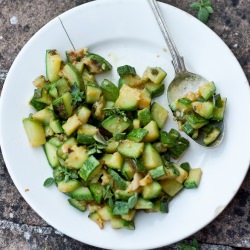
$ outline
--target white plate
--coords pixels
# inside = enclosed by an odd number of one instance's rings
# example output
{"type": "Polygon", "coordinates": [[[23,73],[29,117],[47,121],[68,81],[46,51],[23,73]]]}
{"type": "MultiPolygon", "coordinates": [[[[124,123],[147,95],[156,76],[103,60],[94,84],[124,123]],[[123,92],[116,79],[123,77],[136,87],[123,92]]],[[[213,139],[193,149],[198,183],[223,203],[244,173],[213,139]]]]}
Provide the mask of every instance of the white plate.
{"type": "MultiPolygon", "coordinates": [[[[32,80],[41,74],[45,74],[45,50],[56,48],[64,55],[64,51],[72,48],[67,36],[58,18],[54,19],[33,36],[22,50],[11,67],[2,91],[1,102],[1,121],[0,136],[3,155],[10,174],[14,182],[21,194],[34,210],[51,225],[63,233],[82,242],[99,247],[117,249],[142,249],[153,248],[171,244],[189,236],[204,227],[216,217],[227,205],[236,193],[240,186],[247,172],[249,164],[250,118],[250,98],[248,82],[239,64],[232,53],[217,35],[199,21],[183,11],[165,4],[159,4],[170,30],[180,52],[186,60],[188,70],[202,74],[205,78],[215,81],[218,91],[229,100],[226,113],[226,133],[224,141],[219,148],[211,150],[202,148],[192,143],[188,152],[181,161],[189,161],[193,167],[201,167],[203,171],[202,181],[198,189],[192,190],[184,190],[170,203],[170,212],[166,214],[148,214],[140,213],[135,221],[136,231],[120,230],[114,230],[108,225],[102,230],[94,223],[87,218],[87,213],[82,213],[68,205],[66,196],[58,192],[56,187],[44,188],[43,183],[46,178],[52,176],[52,171],[48,164],[42,148],[34,149],[29,146],[22,124],[22,118],[27,117],[31,111],[28,102],[33,93],[32,80]]],[[[87,47],[94,52],[99,53],[108,59],[114,66],[110,80],[117,81],[116,67],[123,64],[133,65],[141,75],[146,66],[162,66],[168,73],[166,84],[170,82],[174,76],[170,55],[165,49],[166,45],[148,4],[146,0],[108,0],[88,3],[68,11],[60,16],[63,25],[76,49],[87,47]]],[[[177,126],[169,117],[166,129],[177,126]]],[[[157,100],[167,106],[165,95],[157,100]]]]}

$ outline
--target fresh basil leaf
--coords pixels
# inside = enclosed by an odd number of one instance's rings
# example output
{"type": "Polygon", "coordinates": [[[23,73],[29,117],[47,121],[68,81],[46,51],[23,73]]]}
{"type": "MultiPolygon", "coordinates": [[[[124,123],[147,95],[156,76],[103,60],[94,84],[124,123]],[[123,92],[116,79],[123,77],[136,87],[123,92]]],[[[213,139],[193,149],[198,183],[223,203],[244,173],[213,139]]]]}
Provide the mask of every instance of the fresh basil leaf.
{"type": "Polygon", "coordinates": [[[210,6],[206,6],[206,8],[209,14],[210,14],[214,13],[213,8],[210,6]]]}
{"type": "Polygon", "coordinates": [[[138,198],[137,192],[136,194],[135,194],[128,199],[128,205],[129,209],[133,209],[135,206],[137,202],[138,198]]]}
{"type": "Polygon", "coordinates": [[[51,178],[48,178],[44,181],[43,186],[48,187],[52,185],[55,181],[54,178],[50,177],[51,178]]]}
{"type": "Polygon", "coordinates": [[[77,174],[73,172],[73,173],[70,174],[70,178],[73,179],[78,179],[79,175],[78,177],[78,174],[77,174]]]}
{"type": "Polygon", "coordinates": [[[116,201],[114,205],[113,212],[114,215],[121,215],[128,214],[129,210],[129,206],[127,202],[123,201],[116,201]]]}
{"type": "Polygon", "coordinates": [[[204,6],[211,6],[211,1],[209,0],[204,0],[202,1],[204,6]]]}
{"type": "Polygon", "coordinates": [[[208,21],[209,13],[205,7],[201,7],[199,11],[198,12],[198,18],[201,22],[206,23],[208,21]]]}
{"type": "Polygon", "coordinates": [[[196,2],[194,2],[190,4],[190,8],[194,10],[199,11],[200,7],[201,7],[200,3],[196,2]]]}

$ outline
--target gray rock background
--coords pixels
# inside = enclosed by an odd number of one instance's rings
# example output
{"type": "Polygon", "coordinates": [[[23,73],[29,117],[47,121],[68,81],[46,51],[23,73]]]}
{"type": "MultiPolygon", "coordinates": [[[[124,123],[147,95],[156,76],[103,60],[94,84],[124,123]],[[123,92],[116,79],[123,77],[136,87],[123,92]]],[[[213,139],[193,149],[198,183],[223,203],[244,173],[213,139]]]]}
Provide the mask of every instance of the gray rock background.
{"type": "MultiPolygon", "coordinates": [[[[62,234],[48,224],[33,211],[20,195],[13,183],[9,175],[0,150],[0,249],[6,250],[13,249],[85,249],[90,250],[98,248],[85,245],[62,234]]],[[[15,58],[26,42],[44,25],[56,16],[69,9],[90,1],[78,0],[25,0],[0,0],[0,93],[4,83],[5,77],[15,58]]],[[[250,171],[238,192],[227,208],[211,223],[203,229],[186,240],[197,239],[201,249],[221,249],[250,248],[250,171]]],[[[207,25],[219,35],[233,52],[241,65],[249,81],[250,81],[250,53],[249,49],[250,41],[250,0],[212,0],[214,9],[214,13],[210,18],[207,25]]],[[[188,7],[192,0],[164,0],[164,2],[177,7],[195,16],[197,14],[188,7]]],[[[177,249],[178,244],[161,248],[162,249],[177,249]]]]}

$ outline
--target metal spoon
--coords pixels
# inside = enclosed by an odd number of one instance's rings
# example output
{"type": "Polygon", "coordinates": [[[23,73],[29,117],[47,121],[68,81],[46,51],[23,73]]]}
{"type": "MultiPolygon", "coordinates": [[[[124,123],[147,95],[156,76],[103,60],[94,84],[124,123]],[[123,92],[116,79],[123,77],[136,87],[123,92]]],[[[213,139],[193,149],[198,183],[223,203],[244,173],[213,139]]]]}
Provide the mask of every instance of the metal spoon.
{"type": "MultiPolygon", "coordinates": [[[[171,103],[177,99],[181,98],[187,93],[191,91],[197,91],[198,87],[203,83],[208,82],[205,78],[197,74],[192,73],[186,70],[184,62],[184,58],[180,55],[172,38],[167,28],[166,24],[162,15],[159,8],[158,3],[154,0],[148,0],[148,1],[158,23],[164,38],[166,42],[172,57],[172,63],[174,67],[175,71],[175,77],[169,85],[167,89],[167,98],[169,103],[171,103]]],[[[222,121],[218,122],[215,122],[215,126],[219,128],[221,132],[220,136],[211,144],[207,146],[203,143],[204,136],[200,135],[195,140],[190,137],[194,141],[202,146],[206,147],[211,148],[217,147],[221,142],[224,136],[224,125],[222,121]]]]}

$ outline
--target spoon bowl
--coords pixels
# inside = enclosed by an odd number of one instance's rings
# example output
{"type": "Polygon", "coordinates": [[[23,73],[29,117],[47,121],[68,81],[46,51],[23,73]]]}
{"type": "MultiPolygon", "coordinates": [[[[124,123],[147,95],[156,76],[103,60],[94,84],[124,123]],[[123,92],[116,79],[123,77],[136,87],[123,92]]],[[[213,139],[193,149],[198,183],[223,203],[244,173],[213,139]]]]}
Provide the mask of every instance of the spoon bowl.
{"type": "Polygon", "coordinates": [[[207,82],[207,80],[203,77],[199,75],[186,71],[178,73],[177,73],[175,77],[172,81],[168,86],[167,91],[167,98],[169,103],[171,103],[178,99],[182,97],[186,94],[191,91],[193,92],[197,91],[198,87],[203,83],[207,82]]]}
{"type": "MultiPolygon", "coordinates": [[[[175,71],[175,77],[169,85],[167,89],[167,98],[169,104],[182,97],[189,92],[196,92],[201,84],[208,82],[205,78],[197,74],[187,71],[185,66],[183,57],[179,55],[179,53],[173,40],[169,32],[156,0],[148,0],[150,6],[154,14],[159,26],[165,40],[167,44],[173,60],[172,61],[175,71]]],[[[220,145],[223,139],[224,135],[224,121],[216,121],[212,123],[216,127],[221,131],[220,135],[217,137],[215,141],[208,145],[205,145],[203,142],[204,135],[200,134],[196,139],[190,138],[198,144],[207,148],[214,148],[220,145]]]]}

